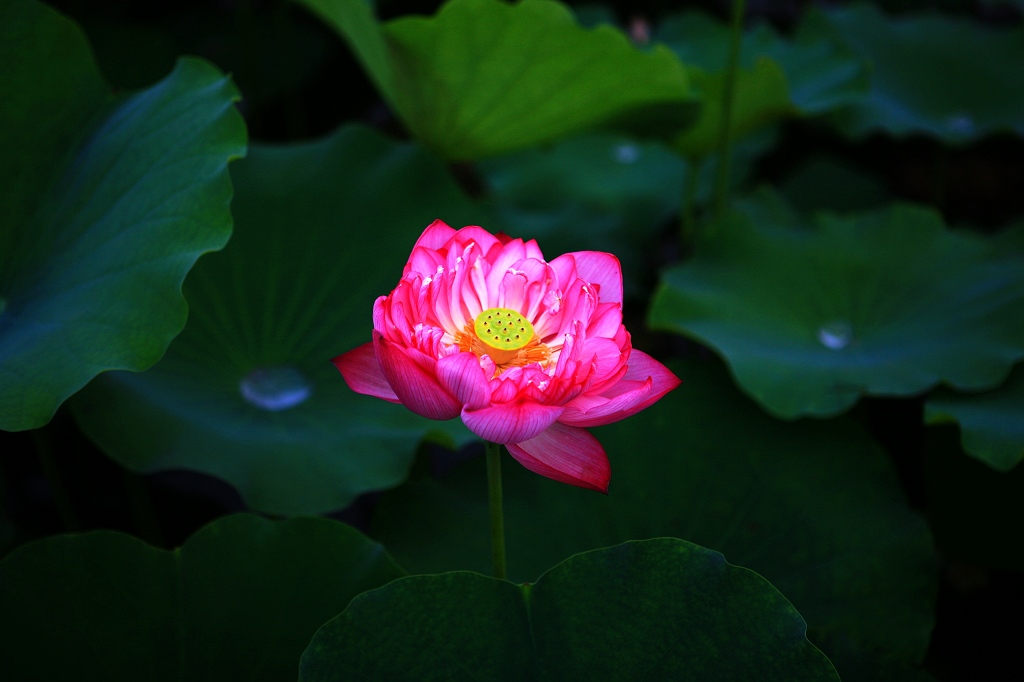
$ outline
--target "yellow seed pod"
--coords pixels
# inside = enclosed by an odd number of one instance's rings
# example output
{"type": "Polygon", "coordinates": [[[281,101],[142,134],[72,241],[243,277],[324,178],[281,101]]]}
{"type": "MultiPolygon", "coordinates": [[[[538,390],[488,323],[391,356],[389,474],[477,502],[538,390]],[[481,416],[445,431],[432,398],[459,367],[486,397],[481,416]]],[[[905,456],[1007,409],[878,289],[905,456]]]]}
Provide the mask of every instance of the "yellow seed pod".
{"type": "Polygon", "coordinates": [[[474,329],[478,338],[487,345],[495,349],[507,351],[513,351],[524,347],[535,337],[535,332],[531,323],[522,315],[514,310],[503,308],[491,308],[481,312],[474,321],[474,329]]]}

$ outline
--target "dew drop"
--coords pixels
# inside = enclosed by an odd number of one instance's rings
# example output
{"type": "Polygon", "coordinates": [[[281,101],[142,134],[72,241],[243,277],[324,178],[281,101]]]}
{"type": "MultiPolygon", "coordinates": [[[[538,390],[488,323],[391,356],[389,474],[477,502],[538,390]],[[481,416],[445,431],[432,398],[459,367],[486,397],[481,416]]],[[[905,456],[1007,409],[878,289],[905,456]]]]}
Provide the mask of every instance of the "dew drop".
{"type": "Polygon", "coordinates": [[[312,393],[312,385],[296,368],[288,366],[279,366],[253,369],[239,382],[239,390],[243,398],[251,404],[266,411],[277,412],[293,408],[308,399],[312,393]]]}
{"type": "Polygon", "coordinates": [[[641,153],[639,147],[634,144],[619,144],[614,149],[614,157],[616,161],[622,164],[633,164],[639,160],[641,153]]]}
{"type": "Polygon", "coordinates": [[[825,325],[819,328],[818,333],[818,340],[827,348],[833,350],[841,350],[847,347],[852,339],[852,327],[848,322],[842,321],[837,321],[825,325]]]}

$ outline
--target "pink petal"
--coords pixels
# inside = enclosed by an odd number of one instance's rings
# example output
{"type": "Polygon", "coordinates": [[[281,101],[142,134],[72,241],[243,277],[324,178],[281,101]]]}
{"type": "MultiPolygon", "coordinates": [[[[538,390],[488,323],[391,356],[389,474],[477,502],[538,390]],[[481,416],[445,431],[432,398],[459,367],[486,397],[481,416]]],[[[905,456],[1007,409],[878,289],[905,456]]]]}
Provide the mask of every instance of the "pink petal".
{"type": "Polygon", "coordinates": [[[600,302],[605,303],[622,303],[623,293],[622,274],[620,262],[614,255],[605,252],[587,251],[570,253],[575,259],[577,276],[585,281],[600,286],[600,302]]]}
{"type": "Polygon", "coordinates": [[[417,246],[413,250],[405,267],[403,273],[403,277],[411,272],[419,273],[424,277],[436,277],[438,266],[444,266],[446,260],[435,250],[417,246]]]}
{"type": "Polygon", "coordinates": [[[682,382],[661,363],[639,350],[633,349],[629,355],[626,373],[619,382],[601,393],[597,398],[606,398],[607,402],[596,400],[592,394],[567,403],[565,413],[558,419],[562,423],[583,427],[596,426],[615,422],[637,413],[654,403],[682,382]]]}
{"type": "Polygon", "coordinates": [[[374,301],[372,316],[374,330],[382,334],[386,334],[386,324],[388,315],[387,308],[388,296],[380,296],[374,301]]]}
{"type": "Polygon", "coordinates": [[[459,415],[461,411],[461,404],[442,387],[434,376],[426,371],[400,347],[390,342],[378,333],[374,333],[374,345],[378,361],[385,377],[401,403],[416,414],[435,420],[447,420],[459,415]]]}
{"type": "Polygon", "coordinates": [[[486,285],[489,290],[496,291],[508,271],[517,263],[525,258],[526,252],[522,240],[510,240],[497,250],[493,259],[490,259],[491,267],[486,280],[486,285]]]}
{"type": "Polygon", "coordinates": [[[502,278],[493,290],[497,292],[496,302],[497,306],[518,311],[528,315],[528,308],[526,304],[526,288],[529,282],[527,276],[522,273],[506,272],[502,278]]]}
{"type": "Polygon", "coordinates": [[[492,395],[491,400],[495,403],[507,403],[512,401],[519,392],[519,387],[517,381],[517,376],[522,370],[517,366],[506,371],[500,379],[492,379],[491,383],[492,395]]]}
{"type": "Polygon", "coordinates": [[[369,342],[334,358],[332,362],[338,368],[349,387],[355,392],[380,398],[395,403],[400,401],[382,372],[376,356],[373,343],[369,342]]]}
{"type": "Polygon", "coordinates": [[[646,353],[634,348],[627,359],[627,371],[623,379],[636,381],[643,380],[649,377],[653,380],[653,390],[660,397],[681,384],[681,380],[664,365],[646,353]]]}
{"type": "Polygon", "coordinates": [[[536,436],[552,425],[564,410],[562,405],[544,405],[530,401],[519,401],[496,404],[476,410],[466,409],[462,411],[462,420],[471,431],[488,441],[496,443],[510,443],[524,441],[536,436]]]}
{"type": "Polygon", "coordinates": [[[445,246],[452,237],[456,234],[456,230],[452,228],[440,220],[435,220],[427,227],[415,243],[414,248],[419,247],[423,247],[429,249],[439,249],[445,246]]]}
{"type": "Polygon", "coordinates": [[[595,365],[594,373],[595,381],[599,381],[617,372],[625,362],[625,355],[618,345],[614,340],[606,338],[594,338],[585,340],[580,351],[580,359],[595,365]]]}
{"type": "Polygon", "coordinates": [[[510,454],[526,468],[541,475],[563,483],[596,490],[606,494],[610,478],[610,465],[603,449],[598,440],[586,430],[556,423],[533,439],[507,445],[510,454]]]}
{"type": "Polygon", "coordinates": [[[543,255],[536,241],[537,240],[530,240],[524,243],[527,258],[540,261],[544,261],[543,255]]]}
{"type": "Polygon", "coordinates": [[[475,244],[460,253],[454,248],[449,252],[447,268],[450,274],[450,288],[441,294],[449,296],[449,309],[452,320],[461,329],[467,321],[472,320],[483,310],[487,308],[487,299],[485,287],[483,300],[474,284],[472,275],[477,257],[478,248],[475,244]]]}
{"type": "Polygon", "coordinates": [[[628,389],[613,397],[584,395],[567,404],[565,412],[559,419],[561,423],[581,427],[598,426],[618,421],[639,411],[651,403],[646,402],[651,392],[652,382],[621,382],[615,386],[628,389]]]}
{"type": "Polygon", "coordinates": [[[598,298],[596,287],[589,286],[582,280],[578,278],[561,290],[562,296],[558,312],[543,317],[539,326],[535,328],[542,339],[551,336],[561,337],[568,333],[579,334],[571,331],[579,321],[583,324],[582,330],[586,329],[598,305],[598,298]]]}
{"type": "Polygon", "coordinates": [[[575,257],[571,254],[563,254],[548,263],[555,276],[556,288],[564,291],[578,278],[575,257]]]}
{"type": "Polygon", "coordinates": [[[461,352],[442,358],[436,363],[437,377],[441,385],[459,401],[465,408],[472,409],[484,408],[491,401],[491,392],[490,383],[482,368],[478,357],[473,352],[461,352]]]}
{"type": "Polygon", "coordinates": [[[550,268],[542,261],[531,259],[525,259],[517,265],[517,269],[521,271],[526,278],[527,283],[523,295],[522,307],[519,311],[532,321],[536,321],[541,312],[543,301],[550,285],[550,268]]]}
{"type": "Polygon", "coordinates": [[[467,226],[457,231],[456,241],[461,244],[466,244],[471,241],[476,243],[480,249],[478,253],[482,256],[486,255],[492,247],[501,243],[497,237],[486,230],[478,226],[467,226]]]}
{"type": "Polygon", "coordinates": [[[617,303],[606,303],[602,301],[598,306],[590,320],[589,325],[586,331],[588,337],[598,337],[613,338],[618,334],[619,330],[622,326],[622,313],[621,304],[617,303]]]}

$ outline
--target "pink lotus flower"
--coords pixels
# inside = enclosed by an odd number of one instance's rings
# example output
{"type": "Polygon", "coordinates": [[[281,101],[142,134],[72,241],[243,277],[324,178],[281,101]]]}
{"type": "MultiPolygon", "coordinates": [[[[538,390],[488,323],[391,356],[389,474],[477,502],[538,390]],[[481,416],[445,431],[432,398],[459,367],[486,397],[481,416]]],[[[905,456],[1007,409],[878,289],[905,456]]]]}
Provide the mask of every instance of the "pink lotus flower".
{"type": "Polygon", "coordinates": [[[397,288],[374,301],[372,341],[332,360],[350,387],[357,392],[401,404],[429,419],[445,420],[460,416],[467,427],[481,438],[506,445],[510,454],[529,470],[558,481],[606,492],[611,473],[602,445],[584,428],[615,422],[648,407],[681,382],[660,362],[631,347],[630,336],[622,324],[622,273],[617,257],[607,253],[586,251],[566,254],[546,263],[536,242],[496,236],[475,225],[456,231],[438,219],[417,240],[397,288]]]}

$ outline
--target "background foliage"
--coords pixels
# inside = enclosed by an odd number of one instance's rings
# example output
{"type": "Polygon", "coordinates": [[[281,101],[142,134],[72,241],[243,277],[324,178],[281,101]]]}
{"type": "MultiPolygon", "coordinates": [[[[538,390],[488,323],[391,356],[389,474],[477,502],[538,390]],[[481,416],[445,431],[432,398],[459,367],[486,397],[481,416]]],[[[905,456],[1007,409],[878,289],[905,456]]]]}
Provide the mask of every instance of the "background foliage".
{"type": "Polygon", "coordinates": [[[749,3],[730,70],[730,2],[557,3],[551,0],[253,0],[158,2],[0,0],[0,578],[0,678],[101,676],[105,679],[354,679],[387,676],[534,679],[626,678],[640,671],[671,679],[1007,680],[1020,635],[1024,566],[1019,527],[1024,492],[1024,132],[1024,5],[1008,0],[749,3]],[[536,477],[505,458],[510,583],[486,578],[487,532],[481,446],[458,422],[428,422],[397,406],[352,394],[328,360],[369,339],[371,301],[394,286],[415,236],[434,218],[537,239],[547,256],[588,248],[619,254],[626,276],[626,323],[636,346],[667,362],[685,383],[641,415],[595,430],[613,463],[608,497],[536,477]]]}

